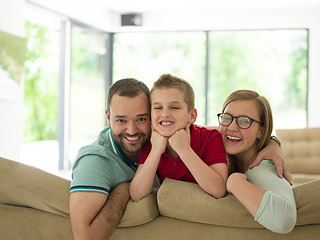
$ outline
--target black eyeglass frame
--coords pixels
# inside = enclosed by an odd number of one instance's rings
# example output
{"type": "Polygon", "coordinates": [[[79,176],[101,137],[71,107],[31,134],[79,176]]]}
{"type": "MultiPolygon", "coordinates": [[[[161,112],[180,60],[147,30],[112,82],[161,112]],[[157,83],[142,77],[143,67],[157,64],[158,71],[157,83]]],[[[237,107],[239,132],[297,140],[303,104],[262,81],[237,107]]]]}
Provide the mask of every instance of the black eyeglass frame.
{"type": "Polygon", "coordinates": [[[218,118],[218,122],[223,126],[228,126],[233,122],[234,118],[236,119],[236,123],[239,128],[242,129],[246,129],[250,128],[253,122],[256,122],[262,125],[263,127],[263,123],[252,118],[247,116],[239,116],[235,117],[227,113],[219,113],[217,114],[218,118]],[[250,123],[248,127],[244,128],[239,125],[238,120],[240,118],[243,117],[250,119],[250,123]],[[222,124],[220,121],[220,116],[224,114],[227,115],[231,117],[231,120],[229,124],[222,124]]]}

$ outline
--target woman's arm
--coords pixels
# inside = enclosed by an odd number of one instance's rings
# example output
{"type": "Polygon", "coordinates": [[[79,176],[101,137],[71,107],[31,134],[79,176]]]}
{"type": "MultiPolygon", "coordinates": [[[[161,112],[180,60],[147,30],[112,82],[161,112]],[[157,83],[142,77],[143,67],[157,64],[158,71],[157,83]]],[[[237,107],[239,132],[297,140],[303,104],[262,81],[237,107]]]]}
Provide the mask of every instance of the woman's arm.
{"type": "Polygon", "coordinates": [[[261,161],[265,159],[269,159],[273,161],[277,170],[277,173],[280,178],[284,177],[292,186],[290,171],[290,170],[284,157],[283,153],[279,144],[275,140],[271,139],[268,143],[258,154],[255,160],[249,167],[252,168],[258,166],[261,161]]]}
{"type": "Polygon", "coordinates": [[[287,233],[291,231],[295,225],[296,221],[296,205],[292,189],[289,183],[283,178],[282,179],[278,178],[274,164],[270,161],[263,161],[260,165],[247,171],[246,175],[239,173],[235,173],[230,176],[227,181],[227,190],[231,193],[245,206],[255,219],[257,221],[268,229],[275,232],[282,233],[287,233]],[[248,181],[246,178],[247,175],[248,181]]]}
{"type": "Polygon", "coordinates": [[[249,182],[246,175],[241,173],[236,172],[236,173],[231,174],[227,180],[227,190],[228,192],[233,194],[247,209],[253,217],[255,217],[261,204],[262,200],[263,197],[266,191],[256,186],[249,182]]]}

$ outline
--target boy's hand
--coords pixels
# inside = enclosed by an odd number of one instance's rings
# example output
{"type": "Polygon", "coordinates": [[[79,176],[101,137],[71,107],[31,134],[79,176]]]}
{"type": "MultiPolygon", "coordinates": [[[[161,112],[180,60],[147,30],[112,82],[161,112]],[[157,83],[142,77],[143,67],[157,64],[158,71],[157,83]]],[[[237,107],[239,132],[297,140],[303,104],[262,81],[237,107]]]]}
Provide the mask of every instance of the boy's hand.
{"type": "Polygon", "coordinates": [[[179,154],[179,152],[184,150],[188,148],[190,148],[190,124],[186,124],[188,125],[183,129],[181,129],[174,133],[168,140],[169,143],[175,152],[179,154]]]}
{"type": "Polygon", "coordinates": [[[152,150],[158,152],[158,154],[163,154],[161,153],[165,152],[167,143],[168,142],[168,138],[161,135],[152,127],[152,132],[150,140],[152,146],[152,150]]]}

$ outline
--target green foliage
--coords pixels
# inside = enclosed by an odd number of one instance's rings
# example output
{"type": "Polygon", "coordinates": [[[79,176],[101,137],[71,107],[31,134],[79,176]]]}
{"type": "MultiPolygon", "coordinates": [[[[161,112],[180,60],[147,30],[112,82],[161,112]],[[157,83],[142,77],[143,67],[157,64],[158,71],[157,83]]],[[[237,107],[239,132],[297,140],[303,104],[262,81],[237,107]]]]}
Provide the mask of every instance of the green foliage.
{"type": "Polygon", "coordinates": [[[26,44],[26,39],[18,37],[14,35],[9,34],[5,32],[0,31],[0,67],[4,68],[10,75],[10,77],[14,80],[18,82],[20,82],[23,70],[23,66],[25,58],[26,44]]]}
{"type": "Polygon", "coordinates": [[[290,55],[288,60],[292,66],[290,73],[286,79],[286,86],[285,93],[288,97],[285,102],[286,106],[292,105],[302,109],[306,108],[307,90],[307,62],[308,56],[307,35],[301,35],[297,38],[294,38],[292,43],[295,47],[290,55]]]}
{"type": "Polygon", "coordinates": [[[25,30],[28,41],[25,65],[24,69],[25,85],[25,95],[24,104],[25,108],[24,113],[24,141],[30,141],[53,140],[57,138],[57,122],[58,86],[58,59],[59,49],[58,34],[53,30],[43,26],[33,23],[27,21],[25,25],[25,30]]]}

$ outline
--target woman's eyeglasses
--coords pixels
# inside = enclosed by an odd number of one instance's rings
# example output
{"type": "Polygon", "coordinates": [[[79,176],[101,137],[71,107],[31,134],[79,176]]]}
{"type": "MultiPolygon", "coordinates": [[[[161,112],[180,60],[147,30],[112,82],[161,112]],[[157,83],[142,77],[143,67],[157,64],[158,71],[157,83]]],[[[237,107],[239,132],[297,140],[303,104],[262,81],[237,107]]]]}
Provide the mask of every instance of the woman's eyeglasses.
{"type": "Polygon", "coordinates": [[[236,119],[236,123],[239,128],[244,129],[248,129],[252,124],[252,122],[256,122],[262,125],[263,125],[262,122],[260,122],[254,119],[247,116],[241,116],[235,117],[229,114],[225,113],[219,113],[218,115],[217,113],[219,123],[223,126],[228,126],[232,123],[234,118],[236,119]]]}

